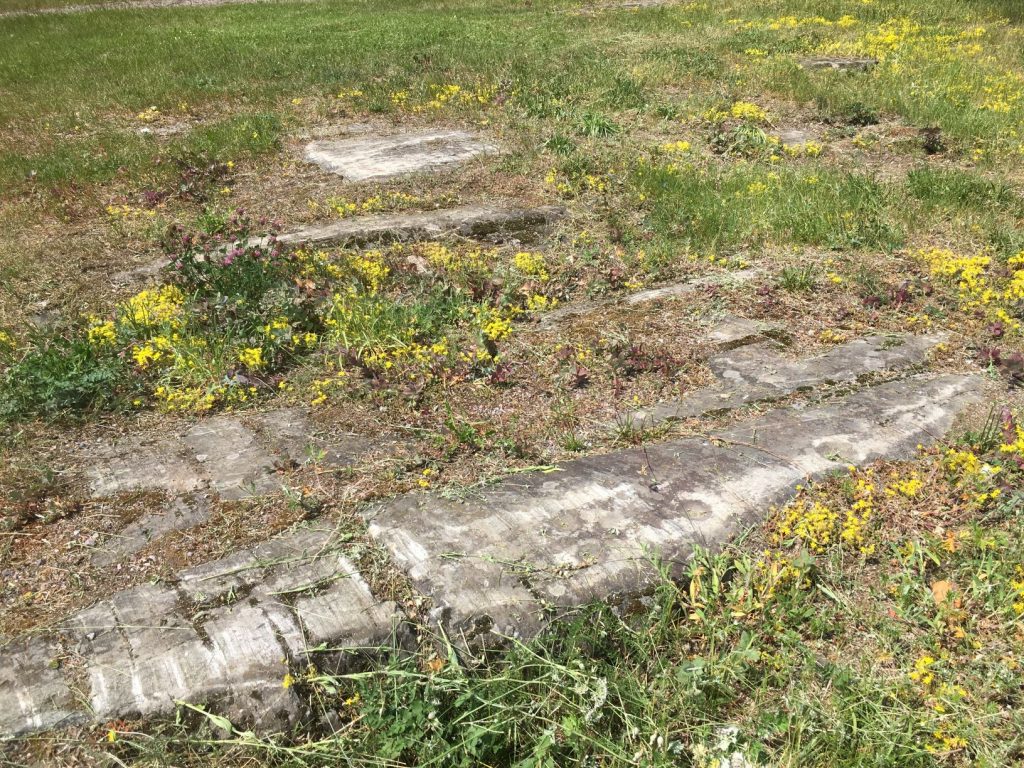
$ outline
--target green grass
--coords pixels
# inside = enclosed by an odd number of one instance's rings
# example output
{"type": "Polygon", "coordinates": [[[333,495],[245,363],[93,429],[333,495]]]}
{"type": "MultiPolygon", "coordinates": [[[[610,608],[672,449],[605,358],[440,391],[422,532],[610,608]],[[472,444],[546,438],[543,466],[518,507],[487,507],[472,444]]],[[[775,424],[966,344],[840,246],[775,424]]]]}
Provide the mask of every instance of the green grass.
{"type": "MultiPolygon", "coordinates": [[[[837,338],[929,328],[951,333],[937,366],[980,369],[1008,384],[1018,364],[1024,308],[1011,293],[1013,256],[1024,249],[1019,173],[1024,98],[1015,100],[1013,74],[1022,72],[1019,3],[909,0],[734,0],[578,15],[576,2],[349,0],[0,19],[0,216],[5,228],[0,274],[13,288],[1,296],[0,339],[0,420],[17,451],[33,451],[33,433],[149,407],[201,412],[270,401],[296,387],[295,399],[429,435],[397,479],[428,466],[460,478],[521,460],[534,463],[664,436],[623,420],[613,430],[608,412],[697,388],[704,373],[698,326],[724,311],[784,324],[808,354],[837,338]],[[331,210],[319,200],[337,195],[355,201],[391,192],[416,193],[415,205],[494,194],[567,205],[572,216],[524,260],[511,247],[478,254],[465,242],[439,254],[417,244],[377,253],[334,250],[324,256],[199,253],[170,224],[232,235],[231,195],[246,193],[262,215],[331,210]],[[329,190],[290,172],[297,137],[331,124],[380,120],[383,125],[478,124],[507,147],[483,183],[440,189],[425,180],[329,190]],[[718,288],[627,317],[620,310],[552,339],[530,321],[537,298],[567,304],[638,289],[648,283],[750,265],[762,272],[755,285],[718,288]],[[122,297],[87,290],[55,327],[32,330],[25,319],[42,300],[75,293],[84,252],[102,282],[130,256],[179,257],[183,265],[159,277],[181,292],[158,323],[140,320],[122,297]],[[905,16],[921,26],[908,45],[868,74],[805,72],[797,60],[830,46],[849,53],[868,47],[881,24],[905,16]],[[996,255],[980,279],[999,296],[989,305],[969,305],[955,256],[996,255]],[[794,125],[824,134],[822,152],[785,152],[771,136],[794,125]],[[436,87],[454,84],[491,94],[478,102],[425,111],[436,87]],[[1007,76],[1006,105],[982,108],[991,75],[1007,76]],[[928,245],[954,251],[931,271],[913,254],[928,245]],[[737,101],[758,105],[764,116],[733,114],[737,101]],[[138,131],[146,126],[181,128],[171,136],[138,131]]],[[[91,749],[139,765],[689,766],[715,768],[737,751],[757,766],[1003,766],[1021,762],[1021,616],[1024,611],[1021,474],[1011,423],[963,437],[953,458],[936,453],[803,489],[799,499],[834,509],[837,523],[827,547],[782,512],[719,555],[704,553],[660,581],[650,600],[623,613],[602,605],[580,608],[539,638],[478,663],[431,635],[417,652],[348,676],[295,668],[296,688],[323,720],[285,735],[220,739],[200,713],[182,710],[180,723],[118,724],[87,733],[91,749]],[[835,543],[863,492],[858,480],[876,485],[868,539],[835,543]],[[936,599],[936,585],[949,582],[954,598],[936,599]]],[[[27,536],[40,535],[33,505],[23,518],[27,536]]]]}

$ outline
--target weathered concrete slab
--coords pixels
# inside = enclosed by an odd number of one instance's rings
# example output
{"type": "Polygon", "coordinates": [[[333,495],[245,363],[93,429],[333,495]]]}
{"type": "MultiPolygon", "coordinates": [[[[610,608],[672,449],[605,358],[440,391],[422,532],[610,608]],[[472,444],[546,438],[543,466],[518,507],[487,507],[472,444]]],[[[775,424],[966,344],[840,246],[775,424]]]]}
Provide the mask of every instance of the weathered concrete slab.
{"type": "Polygon", "coordinates": [[[187,530],[203,523],[209,519],[211,508],[209,496],[205,493],[195,493],[173,498],[168,501],[160,503],[156,509],[146,513],[100,545],[91,557],[92,565],[99,567],[107,567],[141,550],[150,543],[172,532],[187,530]]]}
{"type": "Polygon", "coordinates": [[[85,471],[91,492],[96,496],[107,496],[126,491],[147,490],[163,491],[169,494],[187,493],[198,490],[204,486],[204,479],[199,475],[183,448],[177,441],[158,435],[145,435],[122,442],[112,442],[89,448],[83,455],[83,459],[90,461],[85,471]]]}
{"type": "Polygon", "coordinates": [[[52,729],[84,722],[87,718],[87,714],[77,700],[60,667],[61,650],[55,638],[30,637],[4,647],[2,654],[4,663],[0,664],[0,736],[15,736],[35,731],[52,729]]]}
{"type": "Polygon", "coordinates": [[[628,413],[624,419],[635,425],[652,425],[667,421],[696,417],[715,411],[739,408],[750,404],[772,400],[800,391],[827,385],[856,382],[862,378],[885,371],[907,369],[925,363],[932,348],[943,340],[944,336],[936,335],[913,336],[901,335],[873,336],[844,343],[820,355],[802,359],[792,359],[782,356],[780,346],[770,341],[725,349],[711,356],[707,361],[717,381],[716,385],[693,393],[677,401],[667,402],[628,413]]]}
{"type": "Polygon", "coordinates": [[[463,164],[475,158],[497,153],[499,147],[476,134],[465,131],[440,129],[381,136],[361,136],[312,142],[305,147],[305,159],[350,181],[391,178],[412,173],[437,171],[463,164]]]}
{"type": "Polygon", "coordinates": [[[873,68],[878,63],[877,59],[870,57],[817,56],[803,58],[799,63],[804,69],[815,70],[856,71],[867,71],[873,68]]]}
{"type": "Polygon", "coordinates": [[[204,420],[186,431],[182,439],[194,460],[201,465],[211,487],[226,499],[236,499],[267,494],[281,485],[274,476],[274,458],[260,443],[256,433],[234,417],[224,415],[204,420]]]}
{"type": "Polygon", "coordinates": [[[731,315],[727,315],[714,324],[707,332],[705,338],[711,343],[721,347],[735,347],[762,340],[767,333],[778,333],[782,329],[776,324],[731,315]]]}
{"type": "Polygon", "coordinates": [[[592,315],[598,316],[601,311],[613,306],[639,306],[658,301],[669,300],[686,297],[700,290],[711,287],[736,285],[748,282],[761,273],[753,268],[731,272],[718,273],[682,282],[672,283],[643,290],[593,301],[567,304],[545,313],[540,320],[541,327],[555,327],[576,318],[592,315]]]}
{"type": "Polygon", "coordinates": [[[448,235],[482,238],[500,235],[523,235],[565,217],[565,209],[557,206],[526,208],[502,204],[481,204],[422,212],[367,215],[304,228],[280,236],[278,240],[286,244],[341,245],[361,245],[380,242],[399,242],[434,239],[448,235]]]}
{"type": "Polygon", "coordinates": [[[304,715],[298,697],[281,683],[289,669],[304,669],[312,657],[322,667],[344,668],[351,655],[404,643],[403,617],[395,603],[377,600],[355,567],[332,546],[332,527],[321,525],[302,528],[218,562],[182,572],[176,582],[142,586],[119,593],[71,617],[55,631],[7,646],[0,654],[0,738],[72,723],[173,713],[178,700],[207,705],[236,723],[271,730],[286,727],[304,715]],[[63,648],[69,649],[81,672],[73,672],[54,662],[63,648]]]}
{"type": "Polygon", "coordinates": [[[417,588],[434,599],[434,618],[472,644],[494,642],[498,635],[531,634],[550,615],[590,601],[643,590],[657,579],[650,561],[654,552],[675,568],[681,567],[697,545],[715,547],[788,495],[796,483],[853,464],[911,455],[917,443],[928,444],[945,432],[958,412],[980,398],[981,379],[973,376],[946,375],[918,377],[879,386],[820,407],[804,409],[788,408],[705,439],[689,438],[568,462],[557,473],[532,475],[505,482],[464,503],[432,494],[412,495],[383,506],[372,515],[370,531],[385,544],[417,588]]]}
{"type": "Polygon", "coordinates": [[[114,442],[88,446],[83,452],[83,460],[88,462],[84,470],[91,492],[98,497],[133,491],[160,491],[173,495],[208,490],[216,492],[223,499],[239,499],[273,492],[281,486],[277,471],[290,464],[303,463],[314,453],[328,463],[340,465],[350,463],[371,444],[368,440],[349,435],[333,441],[316,438],[311,424],[302,409],[291,408],[263,414],[214,416],[170,434],[132,436],[114,442]]]}

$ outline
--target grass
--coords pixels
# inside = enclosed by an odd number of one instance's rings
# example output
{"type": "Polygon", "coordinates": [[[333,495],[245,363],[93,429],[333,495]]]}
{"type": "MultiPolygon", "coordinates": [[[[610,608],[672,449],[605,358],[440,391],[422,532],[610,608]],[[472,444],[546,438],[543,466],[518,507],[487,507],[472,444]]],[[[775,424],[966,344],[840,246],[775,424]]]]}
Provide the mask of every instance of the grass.
{"type": "Polygon", "coordinates": [[[281,529],[311,510],[359,526],[358,504],[432,488],[455,499],[499,477],[707,426],[703,423],[644,430],[619,415],[691,392],[708,383],[706,328],[727,314],[783,326],[793,355],[810,355],[864,334],[940,331],[948,336],[929,369],[984,372],[992,381],[992,420],[909,462],[879,464],[799,490],[795,499],[720,553],[698,553],[684,571],[669,566],[647,602],[580,608],[537,639],[481,661],[424,627],[418,651],[349,675],[293,668],[290,680],[318,717],[295,732],[260,738],[183,708],[177,722],[117,723],[85,729],[75,745],[57,735],[4,746],[19,761],[156,765],[719,765],[737,765],[1002,766],[1021,761],[1020,676],[1022,598],[1020,384],[1024,379],[1024,237],[1019,166],[1024,87],[1019,3],[829,0],[681,2],[663,8],[594,10],[563,1],[378,2],[347,0],[0,19],[0,281],[0,562],[17,577],[0,585],[0,602],[16,631],[36,629],[108,591],[172,575],[190,557],[181,541],[161,540],[113,574],[78,558],[88,531],[107,536],[151,499],[89,499],[73,482],[77,448],[119,431],[173,428],[213,412],[297,405],[311,409],[319,429],[378,435],[386,452],[335,477],[312,466],[290,471],[291,498],[218,509],[194,539],[208,558],[281,529]],[[568,218],[532,243],[481,243],[458,238],[390,247],[312,249],[245,246],[248,235],[381,211],[427,209],[499,198],[566,206],[568,218]],[[349,185],[298,162],[303,142],[351,122],[392,130],[436,125],[478,129],[502,145],[505,154],[447,175],[349,185]],[[824,52],[878,58],[870,73],[807,72],[799,59],[824,52]],[[708,277],[707,288],[649,304],[624,301],[643,288],[708,277]]]}

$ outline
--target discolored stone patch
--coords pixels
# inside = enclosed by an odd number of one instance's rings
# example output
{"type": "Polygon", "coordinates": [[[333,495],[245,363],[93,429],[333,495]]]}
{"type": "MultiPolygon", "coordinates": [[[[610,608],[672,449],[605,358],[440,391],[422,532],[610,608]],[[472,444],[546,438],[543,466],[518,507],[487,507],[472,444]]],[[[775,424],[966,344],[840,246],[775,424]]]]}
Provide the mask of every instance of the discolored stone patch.
{"type": "Polygon", "coordinates": [[[315,141],[306,146],[304,157],[308,161],[349,181],[363,181],[375,179],[386,179],[418,172],[433,172],[461,165],[476,158],[497,153],[499,147],[474,133],[458,130],[428,130],[383,136],[357,136],[339,139],[315,141]]]}

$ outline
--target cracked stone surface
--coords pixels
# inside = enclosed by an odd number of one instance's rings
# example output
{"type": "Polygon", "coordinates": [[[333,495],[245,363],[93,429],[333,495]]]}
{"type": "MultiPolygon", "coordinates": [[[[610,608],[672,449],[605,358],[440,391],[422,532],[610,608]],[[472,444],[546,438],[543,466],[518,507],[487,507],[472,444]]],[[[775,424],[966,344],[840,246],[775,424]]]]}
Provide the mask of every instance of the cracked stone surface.
{"type": "Polygon", "coordinates": [[[405,642],[402,614],[394,603],[376,600],[355,567],[332,546],[333,529],[322,524],[300,529],[225,559],[180,573],[177,582],[142,586],[119,593],[71,617],[55,630],[7,646],[0,653],[0,734],[9,736],[79,722],[171,713],[177,700],[210,704],[237,723],[268,729],[285,727],[303,714],[297,696],[280,684],[290,664],[304,667],[313,656],[321,668],[343,668],[358,655],[405,642]],[[65,668],[74,659],[77,674],[65,668]],[[324,643],[330,652],[315,650],[324,643]]]}
{"type": "Polygon", "coordinates": [[[565,215],[565,209],[557,206],[547,206],[530,208],[495,203],[489,204],[459,206],[454,208],[420,212],[376,214],[357,217],[304,228],[279,236],[278,241],[288,244],[310,243],[316,245],[360,245],[377,242],[388,242],[438,238],[447,235],[459,235],[467,237],[489,237],[499,235],[523,235],[558,220],[565,215]]]}
{"type": "Polygon", "coordinates": [[[877,63],[877,59],[869,57],[816,56],[802,59],[800,63],[803,68],[811,70],[861,71],[871,70],[877,63]]]}
{"type": "Polygon", "coordinates": [[[408,572],[416,588],[433,598],[433,618],[466,642],[486,645],[508,635],[532,635],[550,615],[594,600],[635,593],[652,585],[658,579],[649,554],[656,551],[671,567],[681,567],[697,545],[715,547],[789,495],[795,484],[853,464],[862,464],[883,457],[911,456],[917,443],[928,444],[947,430],[956,414],[981,398],[981,378],[964,375],[920,376],[884,384],[816,408],[785,408],[705,438],[688,438],[567,462],[558,472],[526,476],[503,482],[462,503],[433,494],[411,495],[383,506],[372,516],[370,530],[408,572]]]}
{"type": "Polygon", "coordinates": [[[341,175],[345,180],[356,181],[390,178],[420,172],[434,172],[463,164],[475,158],[498,153],[497,146],[470,132],[458,130],[428,130],[384,136],[361,136],[312,142],[305,147],[305,159],[327,171],[341,175]]]}
{"type": "MultiPolygon", "coordinates": [[[[931,349],[945,338],[940,335],[894,335],[865,337],[839,345],[820,355],[802,359],[790,359],[780,355],[780,345],[767,340],[752,344],[732,346],[711,356],[707,362],[717,382],[714,386],[695,392],[677,401],[667,402],[627,414],[626,419],[634,424],[648,426],[667,421],[696,417],[723,409],[733,409],[825,385],[856,382],[863,377],[886,371],[906,369],[925,364],[931,349]]],[[[721,333],[734,339],[743,332],[736,327],[722,329],[721,333]]],[[[744,340],[756,340],[756,334],[747,334],[744,340]]]]}
{"type": "Polygon", "coordinates": [[[90,461],[85,473],[91,492],[98,497],[129,491],[161,491],[174,495],[209,490],[217,493],[221,499],[231,500],[269,493],[280,489],[279,468],[305,461],[309,450],[323,453],[326,461],[333,464],[350,464],[371,442],[360,437],[347,437],[337,441],[326,442],[312,436],[312,427],[302,409],[290,408],[268,413],[240,416],[224,414],[203,420],[178,433],[135,436],[89,448],[82,456],[90,461]]]}

